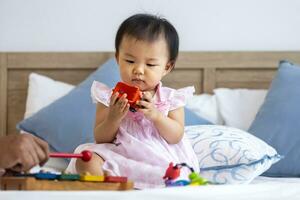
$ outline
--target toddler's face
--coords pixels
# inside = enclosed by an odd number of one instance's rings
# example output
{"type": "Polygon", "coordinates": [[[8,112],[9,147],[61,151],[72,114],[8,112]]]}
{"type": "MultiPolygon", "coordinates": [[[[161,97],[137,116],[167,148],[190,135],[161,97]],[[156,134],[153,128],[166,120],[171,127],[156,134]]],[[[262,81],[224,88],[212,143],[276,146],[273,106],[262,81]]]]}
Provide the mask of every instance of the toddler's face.
{"type": "Polygon", "coordinates": [[[171,63],[167,61],[169,61],[169,55],[167,45],[164,39],[160,38],[152,42],[143,41],[139,41],[132,37],[128,37],[124,36],[120,45],[119,52],[116,56],[117,61],[120,67],[120,74],[123,82],[132,85],[139,87],[143,91],[154,91],[156,86],[162,78],[164,76],[171,70],[171,63]]]}

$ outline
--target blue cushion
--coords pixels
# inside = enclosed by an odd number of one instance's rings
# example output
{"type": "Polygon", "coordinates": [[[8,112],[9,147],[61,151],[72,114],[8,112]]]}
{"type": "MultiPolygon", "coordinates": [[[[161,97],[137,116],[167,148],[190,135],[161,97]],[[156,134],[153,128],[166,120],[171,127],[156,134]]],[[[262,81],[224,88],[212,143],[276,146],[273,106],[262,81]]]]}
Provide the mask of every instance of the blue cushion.
{"type": "Polygon", "coordinates": [[[201,176],[214,183],[223,184],[235,184],[248,183],[268,169],[273,163],[277,162],[280,158],[275,149],[270,146],[258,138],[244,131],[234,128],[216,125],[201,125],[199,126],[186,126],[185,131],[187,136],[190,140],[199,162],[201,176]]]}
{"type": "Polygon", "coordinates": [[[277,73],[272,82],[269,90],[264,102],[259,111],[254,121],[250,127],[249,132],[258,137],[277,149],[278,153],[284,156],[284,159],[272,166],[264,175],[269,176],[300,176],[300,66],[291,63],[287,61],[281,61],[277,73]]]}
{"type": "Polygon", "coordinates": [[[186,126],[193,125],[212,125],[212,123],[205,119],[201,117],[196,114],[191,110],[185,107],[184,109],[185,113],[185,124],[186,126]]]}
{"type": "MultiPolygon", "coordinates": [[[[17,126],[17,128],[33,134],[47,141],[54,151],[63,152],[73,152],[77,146],[83,143],[94,142],[93,134],[93,130],[95,117],[96,107],[92,102],[91,98],[90,89],[93,81],[96,80],[101,82],[113,88],[120,79],[118,66],[115,59],[110,59],[93,73],[85,80],[69,93],[38,112],[33,116],[22,121],[17,126]]],[[[186,122],[188,125],[199,124],[209,124],[209,122],[196,115],[191,110],[186,110],[186,122]]]]}
{"type": "Polygon", "coordinates": [[[93,81],[96,80],[100,81],[111,87],[113,87],[120,79],[118,66],[115,59],[110,59],[93,73],[85,80],[65,96],[57,100],[31,117],[20,122],[17,126],[17,128],[33,134],[47,141],[55,151],[64,152],[73,152],[76,147],[81,144],[93,141],[93,129],[95,117],[96,106],[91,99],[90,89],[93,81]]]}

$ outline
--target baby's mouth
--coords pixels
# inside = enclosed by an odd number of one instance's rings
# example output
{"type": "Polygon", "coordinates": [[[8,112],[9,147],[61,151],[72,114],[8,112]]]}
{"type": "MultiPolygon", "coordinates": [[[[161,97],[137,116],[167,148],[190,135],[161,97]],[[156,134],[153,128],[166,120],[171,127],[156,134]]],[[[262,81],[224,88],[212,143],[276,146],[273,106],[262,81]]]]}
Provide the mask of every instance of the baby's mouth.
{"type": "Polygon", "coordinates": [[[132,79],[133,84],[134,83],[139,83],[137,84],[142,83],[145,82],[141,79],[132,79]]]}

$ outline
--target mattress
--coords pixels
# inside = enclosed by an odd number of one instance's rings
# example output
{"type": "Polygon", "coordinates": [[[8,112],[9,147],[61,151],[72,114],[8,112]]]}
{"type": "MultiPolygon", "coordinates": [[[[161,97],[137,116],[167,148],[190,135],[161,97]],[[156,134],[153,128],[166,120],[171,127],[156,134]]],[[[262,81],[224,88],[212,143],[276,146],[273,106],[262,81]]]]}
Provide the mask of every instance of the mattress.
{"type": "Polygon", "coordinates": [[[276,199],[280,200],[285,199],[300,199],[300,178],[272,178],[259,176],[252,183],[243,185],[218,185],[200,186],[178,187],[127,191],[63,191],[65,192],[56,191],[0,191],[0,200],[34,200],[63,199],[81,200],[85,199],[114,200],[139,200],[143,199],[144,200],[153,199],[158,200],[162,199],[187,200],[199,199],[204,200],[219,200],[246,199],[257,200],[276,199]]]}

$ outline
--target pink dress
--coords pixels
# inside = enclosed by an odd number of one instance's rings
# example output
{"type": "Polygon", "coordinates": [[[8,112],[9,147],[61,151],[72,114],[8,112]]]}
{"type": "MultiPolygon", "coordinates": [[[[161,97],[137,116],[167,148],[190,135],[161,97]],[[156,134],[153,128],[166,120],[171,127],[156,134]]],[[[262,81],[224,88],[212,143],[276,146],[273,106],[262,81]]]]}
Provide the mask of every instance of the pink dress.
{"type": "MultiPolygon", "coordinates": [[[[92,143],[83,144],[76,148],[75,152],[78,153],[84,150],[90,150],[100,155],[105,161],[102,167],[109,174],[115,176],[127,176],[129,180],[134,181],[134,187],[140,189],[158,187],[164,187],[164,182],[163,177],[170,162],[176,163],[185,163],[194,168],[195,172],[199,172],[199,167],[197,159],[191,145],[185,135],[179,143],[175,144],[168,144],[160,135],[153,123],[146,118],[140,111],[134,113],[129,111],[127,115],[122,121],[115,139],[113,143],[98,144],[92,143]]],[[[162,87],[160,82],[154,97],[154,102],[157,109],[167,116],[169,111],[179,108],[184,106],[187,98],[192,96],[195,87],[188,87],[177,90],[165,87],[162,87]]],[[[94,81],[91,90],[92,98],[95,103],[99,102],[108,107],[112,90],[102,83],[94,81]]],[[[75,159],[72,159],[67,169],[67,172],[76,173],[75,164],[75,159]]],[[[187,168],[182,168],[180,179],[187,179],[190,172],[187,168]]]]}

